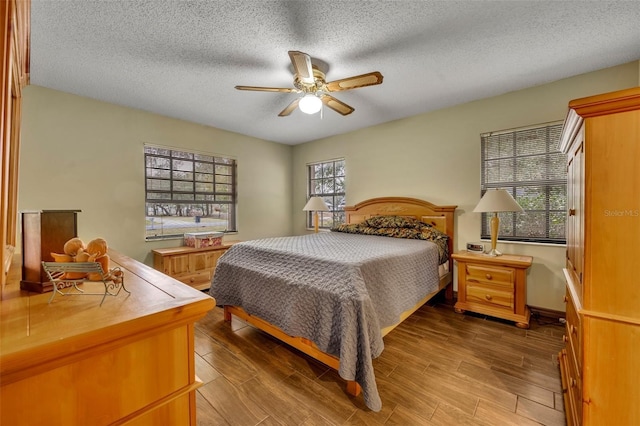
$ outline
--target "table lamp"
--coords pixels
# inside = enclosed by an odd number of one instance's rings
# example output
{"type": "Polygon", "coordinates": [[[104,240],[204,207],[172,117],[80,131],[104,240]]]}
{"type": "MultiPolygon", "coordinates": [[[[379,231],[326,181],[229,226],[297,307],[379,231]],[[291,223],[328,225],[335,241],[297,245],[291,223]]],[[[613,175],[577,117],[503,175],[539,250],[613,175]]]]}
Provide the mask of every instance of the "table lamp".
{"type": "Polygon", "coordinates": [[[482,212],[493,213],[493,217],[491,219],[491,251],[486,255],[491,256],[499,256],[503,254],[496,249],[499,226],[498,212],[523,212],[524,210],[506,190],[502,189],[488,189],[485,193],[473,211],[474,212],[482,212]]]}
{"type": "Polygon", "coordinates": [[[329,208],[321,197],[311,197],[306,204],[303,209],[303,211],[310,211],[314,212],[314,229],[317,234],[319,226],[318,223],[318,211],[329,211],[329,208]]]}

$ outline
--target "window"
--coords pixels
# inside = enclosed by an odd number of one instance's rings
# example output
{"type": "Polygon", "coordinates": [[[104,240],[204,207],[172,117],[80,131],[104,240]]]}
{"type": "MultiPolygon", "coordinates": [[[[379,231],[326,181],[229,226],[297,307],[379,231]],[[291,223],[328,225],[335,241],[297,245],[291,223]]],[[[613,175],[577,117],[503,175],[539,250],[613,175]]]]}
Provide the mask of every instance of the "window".
{"type": "Polygon", "coordinates": [[[229,158],[146,145],[144,146],[145,161],[146,240],[151,240],[182,237],[185,232],[236,231],[236,161],[229,158]]]}
{"type": "MultiPolygon", "coordinates": [[[[566,194],[566,155],[559,151],[559,141],[562,129],[562,123],[552,124],[481,135],[481,195],[489,188],[500,188],[508,190],[524,210],[524,213],[500,213],[499,240],[520,241],[565,244],[566,194]]],[[[482,213],[482,238],[490,238],[490,214],[482,213]]]]}
{"type": "MultiPolygon", "coordinates": [[[[322,197],[330,211],[320,212],[318,216],[319,227],[328,229],[345,221],[345,215],[344,211],[345,203],[345,164],[344,159],[337,159],[335,160],[312,164],[308,165],[308,189],[309,197],[316,196],[322,197]]],[[[307,216],[307,227],[313,227],[313,215],[310,211],[307,216]]]]}

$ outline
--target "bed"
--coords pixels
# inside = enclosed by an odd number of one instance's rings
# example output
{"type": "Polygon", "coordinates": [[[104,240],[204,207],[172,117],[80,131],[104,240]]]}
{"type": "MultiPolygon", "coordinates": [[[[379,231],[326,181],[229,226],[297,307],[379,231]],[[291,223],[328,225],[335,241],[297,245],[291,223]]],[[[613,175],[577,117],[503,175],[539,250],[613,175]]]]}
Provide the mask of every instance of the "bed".
{"type": "Polygon", "coordinates": [[[376,412],[382,406],[375,382],[372,360],[382,352],[384,346],[382,338],[444,288],[448,299],[452,297],[452,262],[449,255],[453,248],[455,206],[438,206],[422,200],[402,197],[384,197],[367,200],[345,209],[346,219],[345,224],[331,231],[294,237],[269,238],[244,242],[232,246],[219,260],[209,292],[224,309],[224,320],[231,321],[232,314],[336,370],[347,382],[347,392],[355,396],[362,392],[366,405],[376,412]],[[425,234],[434,242],[423,239],[425,234]]]}

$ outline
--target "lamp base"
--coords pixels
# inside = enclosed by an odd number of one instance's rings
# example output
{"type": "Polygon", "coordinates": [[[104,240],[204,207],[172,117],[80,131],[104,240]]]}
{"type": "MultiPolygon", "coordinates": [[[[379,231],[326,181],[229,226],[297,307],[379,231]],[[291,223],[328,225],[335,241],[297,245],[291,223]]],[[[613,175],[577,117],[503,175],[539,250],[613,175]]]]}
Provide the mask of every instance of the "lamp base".
{"type": "Polygon", "coordinates": [[[501,256],[502,254],[501,252],[496,249],[491,249],[487,254],[486,252],[486,256],[494,257],[501,256]]]}

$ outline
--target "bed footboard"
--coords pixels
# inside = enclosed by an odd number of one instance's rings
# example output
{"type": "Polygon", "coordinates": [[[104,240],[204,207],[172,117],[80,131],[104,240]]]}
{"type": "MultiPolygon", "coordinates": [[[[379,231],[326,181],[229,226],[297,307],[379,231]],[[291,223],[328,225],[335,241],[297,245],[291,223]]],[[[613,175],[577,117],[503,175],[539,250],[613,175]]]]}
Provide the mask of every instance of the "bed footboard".
{"type": "MultiPolygon", "coordinates": [[[[236,306],[224,305],[224,320],[230,322],[233,315],[285,343],[304,353],[330,367],[337,371],[339,368],[339,359],[336,357],[320,350],[312,341],[302,337],[295,337],[287,334],[279,328],[256,316],[249,314],[241,308],[236,306]]],[[[348,380],[346,390],[350,395],[357,396],[361,393],[361,387],[357,382],[348,380]]]]}

